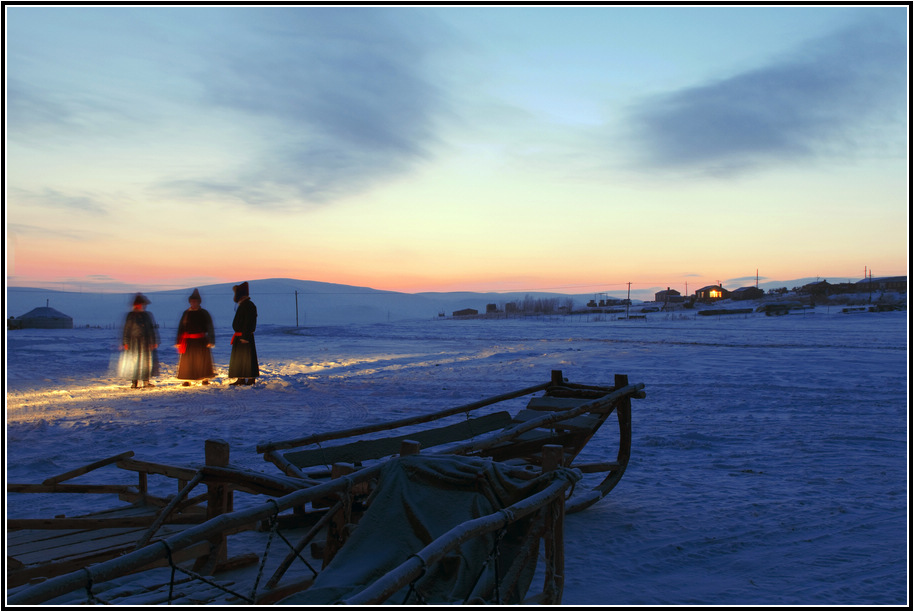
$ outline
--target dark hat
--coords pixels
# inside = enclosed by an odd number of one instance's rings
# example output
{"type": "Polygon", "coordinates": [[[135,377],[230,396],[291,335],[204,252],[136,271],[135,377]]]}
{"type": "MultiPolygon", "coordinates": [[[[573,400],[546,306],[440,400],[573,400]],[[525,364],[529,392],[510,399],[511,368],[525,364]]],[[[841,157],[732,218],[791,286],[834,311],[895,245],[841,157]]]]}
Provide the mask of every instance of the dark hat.
{"type": "Polygon", "coordinates": [[[234,301],[237,302],[243,297],[249,296],[249,290],[248,283],[246,281],[238,285],[233,286],[234,296],[234,301]]]}
{"type": "Polygon", "coordinates": [[[133,301],[134,306],[141,304],[145,305],[151,303],[142,293],[137,293],[133,301]]]}
{"type": "Polygon", "coordinates": [[[188,301],[193,300],[197,300],[202,301],[202,299],[199,292],[197,288],[195,288],[190,296],[189,295],[188,301]]]}

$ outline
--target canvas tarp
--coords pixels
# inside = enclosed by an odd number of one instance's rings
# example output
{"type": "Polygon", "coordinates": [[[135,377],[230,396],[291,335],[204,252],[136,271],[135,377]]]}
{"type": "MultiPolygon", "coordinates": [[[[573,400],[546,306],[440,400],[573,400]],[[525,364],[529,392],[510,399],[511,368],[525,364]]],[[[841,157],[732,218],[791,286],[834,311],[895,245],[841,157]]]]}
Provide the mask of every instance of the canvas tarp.
{"type": "MultiPolygon", "coordinates": [[[[289,597],[279,603],[312,605],[339,603],[362,590],[440,536],[463,522],[493,513],[543,489],[557,476],[574,479],[581,477],[577,471],[563,469],[529,480],[512,478],[503,464],[484,459],[454,456],[428,456],[416,455],[391,460],[384,468],[368,509],[350,538],[308,590],[289,597]]],[[[502,603],[516,602],[527,592],[536,564],[536,554],[529,558],[514,589],[507,593],[501,580],[514,560],[523,557],[527,536],[541,514],[535,513],[508,526],[503,533],[493,532],[466,542],[441,561],[430,566],[414,585],[414,591],[406,587],[387,601],[391,604],[418,603],[461,603],[468,599],[491,601],[496,583],[495,565],[498,565],[499,596],[502,603]],[[494,563],[492,555],[497,540],[498,563],[494,563]]]]}

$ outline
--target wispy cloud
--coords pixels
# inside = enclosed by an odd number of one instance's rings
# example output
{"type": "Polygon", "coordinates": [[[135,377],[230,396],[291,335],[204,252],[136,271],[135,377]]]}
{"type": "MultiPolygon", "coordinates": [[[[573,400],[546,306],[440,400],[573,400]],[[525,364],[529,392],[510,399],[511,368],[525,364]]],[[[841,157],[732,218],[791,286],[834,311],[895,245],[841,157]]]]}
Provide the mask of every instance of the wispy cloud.
{"type": "Polygon", "coordinates": [[[263,10],[232,13],[243,21],[202,51],[208,64],[198,76],[205,105],[226,109],[261,129],[258,145],[239,155],[245,159],[243,166],[221,176],[204,176],[161,185],[175,193],[197,196],[232,194],[246,204],[257,206],[284,206],[290,201],[321,203],[403,173],[430,155],[430,147],[435,143],[435,118],[443,108],[443,98],[424,73],[424,60],[435,44],[427,34],[431,25],[421,13],[405,10],[320,8],[263,10]]]}
{"type": "Polygon", "coordinates": [[[903,155],[903,141],[873,143],[871,139],[888,135],[887,125],[896,129],[904,123],[906,83],[906,38],[903,26],[867,21],[814,41],[767,65],[720,80],[650,98],[633,110],[630,118],[635,137],[643,152],[642,169],[669,170],[726,176],[751,171],[772,164],[814,159],[826,155],[853,156],[864,145],[881,149],[896,147],[890,154],[903,155]]]}
{"type": "Polygon", "coordinates": [[[7,235],[14,240],[20,237],[25,238],[42,238],[61,239],[79,242],[92,242],[100,238],[100,234],[96,232],[81,230],[83,229],[70,231],[50,229],[29,224],[13,223],[7,223],[7,235]]]}
{"type": "MultiPolygon", "coordinates": [[[[728,279],[727,283],[733,284],[734,283],[738,283],[748,281],[756,281],[757,277],[755,276],[742,276],[744,277],[739,277],[728,279]]],[[[758,279],[760,281],[768,281],[770,278],[763,276],[759,276],[758,279]]]]}
{"type": "Polygon", "coordinates": [[[101,198],[95,195],[84,194],[84,195],[67,194],[57,190],[47,187],[38,192],[34,192],[11,187],[9,195],[11,198],[25,202],[30,206],[35,206],[73,211],[80,211],[95,214],[107,214],[108,207],[101,198]]]}

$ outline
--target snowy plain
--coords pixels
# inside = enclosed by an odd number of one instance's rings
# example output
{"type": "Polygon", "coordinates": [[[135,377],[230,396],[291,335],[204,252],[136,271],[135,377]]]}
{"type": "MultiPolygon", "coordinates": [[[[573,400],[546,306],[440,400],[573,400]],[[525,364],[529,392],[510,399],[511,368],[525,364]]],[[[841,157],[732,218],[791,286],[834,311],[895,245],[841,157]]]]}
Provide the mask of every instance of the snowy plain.
{"type": "MultiPolygon", "coordinates": [[[[152,308],[162,326],[161,369],[156,388],[133,390],[113,376],[118,329],[16,330],[6,332],[6,482],[33,482],[130,449],[140,458],[182,465],[202,464],[204,439],[219,438],[230,443],[232,464],[273,474],[279,471],[253,450],[260,443],[443,409],[547,381],[555,368],[573,382],[610,385],[616,372],[646,385],[647,398],[633,402],[633,457],[624,478],[605,500],[566,519],[564,606],[909,606],[909,543],[908,312],[844,314],[834,305],[775,318],[758,314],[703,317],[690,313],[652,313],[639,320],[619,320],[611,314],[482,320],[433,318],[385,323],[317,326],[259,325],[256,337],[262,375],[255,388],[227,386],[229,321],[217,319],[216,378],[213,385],[184,387],[174,377],[177,362],[169,316],[152,308]]],[[[96,510],[97,496],[8,494],[5,508],[8,518],[70,516],[96,510]]],[[[589,458],[604,458],[609,442],[597,436],[587,447],[589,458]]]]}

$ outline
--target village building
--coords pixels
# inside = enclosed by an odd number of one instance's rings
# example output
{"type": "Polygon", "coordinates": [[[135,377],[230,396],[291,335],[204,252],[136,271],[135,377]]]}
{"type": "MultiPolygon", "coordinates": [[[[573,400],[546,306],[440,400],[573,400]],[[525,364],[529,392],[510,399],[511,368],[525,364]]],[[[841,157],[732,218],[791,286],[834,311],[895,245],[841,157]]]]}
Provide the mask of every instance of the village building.
{"type": "Polygon", "coordinates": [[[809,283],[799,288],[798,293],[802,294],[823,296],[831,293],[831,286],[826,280],[822,280],[813,283],[809,283]]]}
{"type": "Polygon", "coordinates": [[[666,290],[660,291],[655,293],[655,302],[662,303],[679,303],[684,301],[684,297],[679,292],[668,287],[666,290]]]}
{"type": "Polygon", "coordinates": [[[47,307],[38,307],[19,317],[10,317],[7,322],[8,328],[13,329],[73,329],[73,319],[69,316],[53,308],[47,307]]]}
{"type": "Polygon", "coordinates": [[[748,286],[739,288],[731,292],[730,296],[732,300],[737,301],[757,299],[764,297],[765,292],[757,287],[753,286],[748,286]]]}
{"type": "Polygon", "coordinates": [[[895,276],[893,277],[866,278],[857,282],[856,285],[861,292],[868,291],[888,291],[907,292],[907,276],[895,276]]]}
{"type": "Polygon", "coordinates": [[[456,317],[467,316],[473,316],[478,315],[478,310],[470,308],[460,310],[452,312],[452,316],[456,317]]]}
{"type": "Polygon", "coordinates": [[[695,296],[697,300],[710,301],[715,301],[730,298],[731,292],[725,289],[720,285],[710,285],[697,290],[695,296]]]}

